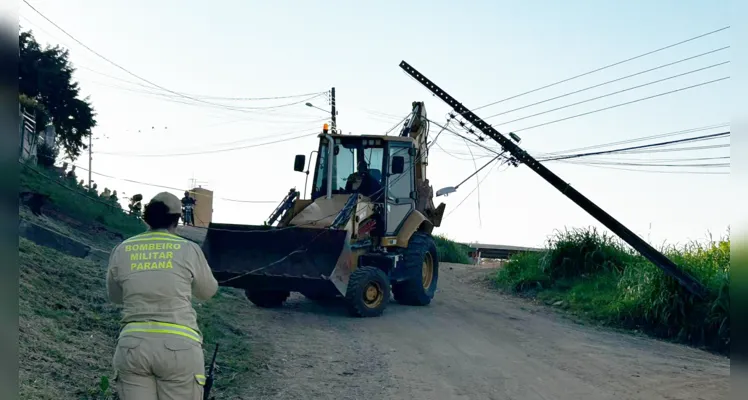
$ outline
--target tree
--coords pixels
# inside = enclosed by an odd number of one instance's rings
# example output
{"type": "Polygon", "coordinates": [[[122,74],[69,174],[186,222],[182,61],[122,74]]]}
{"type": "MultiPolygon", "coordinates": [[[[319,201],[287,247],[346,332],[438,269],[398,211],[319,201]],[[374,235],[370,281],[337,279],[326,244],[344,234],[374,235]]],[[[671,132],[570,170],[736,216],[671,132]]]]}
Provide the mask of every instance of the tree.
{"type": "Polygon", "coordinates": [[[19,61],[19,92],[40,104],[37,114],[37,131],[41,132],[50,120],[54,126],[59,143],[71,160],[75,160],[86,147],[82,140],[91,134],[91,129],[96,126],[95,112],[88,98],[81,99],[78,83],[71,80],[74,69],[68,59],[69,51],[58,46],[42,48],[30,31],[19,33],[20,56],[19,61]]]}

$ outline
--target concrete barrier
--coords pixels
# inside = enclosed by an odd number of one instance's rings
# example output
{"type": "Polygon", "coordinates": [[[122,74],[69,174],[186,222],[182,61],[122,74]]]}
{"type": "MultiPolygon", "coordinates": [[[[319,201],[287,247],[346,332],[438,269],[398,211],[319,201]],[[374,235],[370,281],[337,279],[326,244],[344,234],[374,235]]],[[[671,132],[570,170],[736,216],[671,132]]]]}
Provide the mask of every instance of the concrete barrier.
{"type": "Polygon", "coordinates": [[[32,222],[21,219],[19,222],[19,236],[27,239],[41,246],[51,248],[71,256],[91,260],[97,262],[107,262],[109,257],[110,252],[102,249],[96,248],[81,242],[67,235],[62,234],[53,230],[32,222]]]}

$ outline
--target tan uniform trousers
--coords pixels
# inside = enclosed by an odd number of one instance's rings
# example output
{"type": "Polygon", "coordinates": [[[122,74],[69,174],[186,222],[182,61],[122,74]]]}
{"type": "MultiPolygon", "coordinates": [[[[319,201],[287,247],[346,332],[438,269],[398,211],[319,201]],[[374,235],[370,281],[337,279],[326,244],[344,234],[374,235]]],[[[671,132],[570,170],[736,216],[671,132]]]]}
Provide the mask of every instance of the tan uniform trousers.
{"type": "Polygon", "coordinates": [[[113,359],[113,366],[116,372],[116,389],[121,400],[202,400],[205,377],[204,357],[201,344],[195,340],[168,333],[145,333],[120,336],[113,359]]]}

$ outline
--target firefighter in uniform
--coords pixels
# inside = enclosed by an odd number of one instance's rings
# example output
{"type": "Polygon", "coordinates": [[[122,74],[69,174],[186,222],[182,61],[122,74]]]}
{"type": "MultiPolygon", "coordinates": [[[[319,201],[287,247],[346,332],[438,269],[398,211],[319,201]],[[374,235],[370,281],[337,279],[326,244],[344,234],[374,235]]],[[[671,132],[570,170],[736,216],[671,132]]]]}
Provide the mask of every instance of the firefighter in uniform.
{"type": "Polygon", "coordinates": [[[110,301],[123,305],[123,327],[119,336],[113,360],[117,393],[121,400],[202,399],[205,380],[205,369],[201,335],[196,320],[196,313],[191,304],[191,297],[206,301],[217,292],[218,285],[199,245],[173,234],[181,215],[181,202],[175,195],[165,192],[157,195],[146,205],[143,218],[150,228],[147,232],[124,241],[112,251],[107,272],[107,287],[110,301]]]}

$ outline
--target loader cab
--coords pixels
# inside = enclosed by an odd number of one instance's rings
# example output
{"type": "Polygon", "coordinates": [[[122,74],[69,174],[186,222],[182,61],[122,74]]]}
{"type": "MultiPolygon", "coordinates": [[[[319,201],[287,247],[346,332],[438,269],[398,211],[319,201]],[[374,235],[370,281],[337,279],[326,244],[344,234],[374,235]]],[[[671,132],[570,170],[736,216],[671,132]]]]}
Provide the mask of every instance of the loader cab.
{"type": "Polygon", "coordinates": [[[362,180],[359,193],[370,198],[372,202],[383,205],[384,215],[387,235],[395,234],[406,218],[415,208],[414,169],[413,169],[415,150],[412,139],[402,137],[323,135],[320,139],[311,195],[313,201],[330,193],[334,196],[350,194],[356,191],[349,182],[358,175],[362,180]],[[334,141],[331,152],[330,140],[334,141]],[[331,177],[329,185],[327,177],[331,177]]]}

